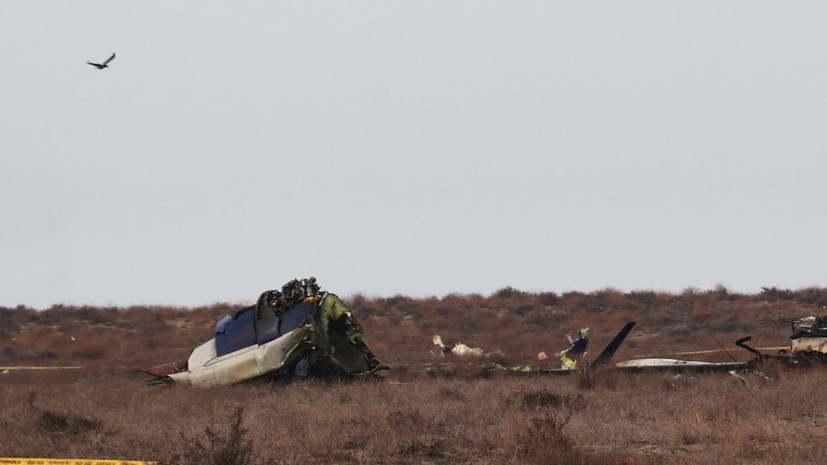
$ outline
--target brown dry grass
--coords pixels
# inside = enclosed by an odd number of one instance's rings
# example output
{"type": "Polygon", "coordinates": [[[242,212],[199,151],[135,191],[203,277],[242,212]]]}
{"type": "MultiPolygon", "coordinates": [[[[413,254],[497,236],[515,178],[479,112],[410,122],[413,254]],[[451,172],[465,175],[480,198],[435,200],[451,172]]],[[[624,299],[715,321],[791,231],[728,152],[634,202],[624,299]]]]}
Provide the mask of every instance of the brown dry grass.
{"type": "MultiPolygon", "coordinates": [[[[788,291],[771,288],[757,295],[734,295],[723,289],[685,292],[679,295],[643,292],[625,294],[609,289],[595,293],[531,294],[507,288],[487,297],[475,295],[425,299],[346,297],[361,320],[374,353],[395,366],[382,380],[328,383],[309,381],[283,387],[264,384],[202,389],[143,387],[146,377],[135,369],[187,356],[192,347],[207,338],[216,319],[235,307],[224,305],[193,309],[159,307],[118,309],[59,307],[40,312],[24,308],[0,309],[0,365],[77,364],[88,368],[77,371],[43,372],[14,371],[0,375],[0,456],[159,460],[177,463],[452,463],[569,463],[592,464],[647,463],[824,463],[826,405],[817,398],[827,382],[827,370],[766,369],[772,380],[745,374],[745,382],[727,374],[706,374],[677,380],[670,374],[635,375],[606,371],[564,377],[480,375],[481,361],[454,360],[436,354],[429,339],[438,332],[444,339],[504,352],[500,362],[536,365],[536,352],[558,350],[566,345],[564,335],[590,325],[595,355],[627,319],[639,323],[616,358],[733,346],[733,338],[763,333],[762,320],[821,313],[827,290],[788,291]]],[[[787,345],[788,327],[762,337],[759,345],[787,345]]],[[[707,355],[726,360],[725,353],[707,355]]],[[[742,360],[747,354],[732,350],[742,360]]]]}
{"type": "Polygon", "coordinates": [[[773,382],[751,375],[745,383],[727,374],[697,375],[693,381],[674,379],[670,374],[631,375],[607,372],[595,373],[586,390],[578,377],[481,377],[460,368],[452,378],[413,378],[403,384],[391,384],[393,374],[379,382],[324,383],[313,381],[286,386],[246,385],[211,389],[143,388],[141,376],[123,373],[48,373],[16,372],[5,375],[0,388],[0,456],[164,460],[179,463],[222,463],[207,461],[194,443],[209,447],[209,430],[220,438],[231,439],[235,414],[242,412],[241,428],[248,430],[235,445],[249,443],[252,463],[582,463],[586,464],[657,463],[822,463],[826,459],[824,423],[827,408],[817,395],[827,384],[827,371],[818,369],[801,372],[781,371],[773,382]]]}

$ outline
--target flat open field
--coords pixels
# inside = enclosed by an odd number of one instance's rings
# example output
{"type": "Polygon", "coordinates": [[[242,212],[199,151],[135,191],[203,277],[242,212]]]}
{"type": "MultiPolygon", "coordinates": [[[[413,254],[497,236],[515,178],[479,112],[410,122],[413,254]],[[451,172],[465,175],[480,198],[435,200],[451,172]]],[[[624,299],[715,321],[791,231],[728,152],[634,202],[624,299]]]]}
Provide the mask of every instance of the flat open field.
{"type": "MultiPolygon", "coordinates": [[[[565,333],[574,334],[582,325],[591,327],[590,354],[596,355],[626,320],[639,323],[614,360],[726,347],[732,356],[745,361],[749,356],[731,345],[737,337],[762,334],[758,346],[785,345],[790,331],[782,322],[789,317],[820,313],[825,290],[784,291],[769,290],[754,296],[736,295],[721,290],[670,295],[649,293],[529,294],[507,289],[491,296],[452,296],[428,299],[344,297],[361,321],[375,355],[395,366],[380,379],[345,382],[307,381],[286,386],[253,384],[206,389],[180,387],[148,388],[137,369],[187,356],[196,343],[209,337],[213,322],[234,305],[194,309],[160,308],[107,309],[58,307],[43,311],[21,308],[0,310],[0,366],[48,365],[85,367],[77,370],[11,371],[0,376],[0,456],[169,461],[182,464],[286,463],[497,463],[825,463],[827,407],[820,397],[827,386],[826,369],[793,370],[767,366],[762,376],[746,373],[740,378],[724,373],[695,374],[676,379],[672,373],[630,374],[607,370],[564,376],[482,375],[481,367],[489,362],[538,366],[536,355],[541,349],[550,354],[566,346],[565,333]],[[485,360],[444,357],[435,351],[430,338],[439,333],[450,346],[455,341],[502,353],[485,360]]],[[[696,355],[706,359],[730,359],[723,351],[696,355]]]]}

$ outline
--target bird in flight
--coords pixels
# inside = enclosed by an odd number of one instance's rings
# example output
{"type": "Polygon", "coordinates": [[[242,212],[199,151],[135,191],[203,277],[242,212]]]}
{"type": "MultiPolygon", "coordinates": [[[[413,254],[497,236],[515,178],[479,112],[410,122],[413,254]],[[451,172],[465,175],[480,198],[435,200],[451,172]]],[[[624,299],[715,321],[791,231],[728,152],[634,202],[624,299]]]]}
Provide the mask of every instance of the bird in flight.
{"type": "Polygon", "coordinates": [[[87,64],[94,66],[99,69],[103,69],[108,67],[108,63],[114,59],[115,57],[115,53],[113,53],[107,60],[102,63],[103,64],[97,63],[87,62],[87,64]]]}

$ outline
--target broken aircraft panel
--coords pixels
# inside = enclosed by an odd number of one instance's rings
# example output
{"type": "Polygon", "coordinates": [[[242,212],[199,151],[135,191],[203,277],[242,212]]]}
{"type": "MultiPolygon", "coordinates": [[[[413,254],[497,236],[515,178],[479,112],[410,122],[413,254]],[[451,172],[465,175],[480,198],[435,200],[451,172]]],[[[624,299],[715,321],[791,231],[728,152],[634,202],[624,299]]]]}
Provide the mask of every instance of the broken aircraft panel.
{"type": "Polygon", "coordinates": [[[703,371],[718,370],[731,371],[729,370],[748,368],[748,362],[711,362],[664,358],[647,358],[645,359],[636,359],[617,363],[616,367],[623,369],[638,370],[673,370],[677,371],[694,370],[703,371]]]}
{"type": "Polygon", "coordinates": [[[255,305],[240,310],[219,320],[214,329],[214,337],[194,349],[188,359],[159,365],[144,371],[155,377],[146,383],[150,385],[175,383],[203,386],[232,384],[249,380],[265,378],[281,381],[300,379],[308,376],[329,377],[371,374],[390,367],[377,359],[369,349],[360,324],[348,307],[334,294],[319,290],[314,277],[303,280],[294,280],[284,285],[281,291],[273,290],[264,292],[255,305]]]}
{"type": "Polygon", "coordinates": [[[827,316],[821,317],[809,316],[792,320],[791,353],[794,356],[801,353],[819,352],[817,353],[827,354],[827,316]]]}

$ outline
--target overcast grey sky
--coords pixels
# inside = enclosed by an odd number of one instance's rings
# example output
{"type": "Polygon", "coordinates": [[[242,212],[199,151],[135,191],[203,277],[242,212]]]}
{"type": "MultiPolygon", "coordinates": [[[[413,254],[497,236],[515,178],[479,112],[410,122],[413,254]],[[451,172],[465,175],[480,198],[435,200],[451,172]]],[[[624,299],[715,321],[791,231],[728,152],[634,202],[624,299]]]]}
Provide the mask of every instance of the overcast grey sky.
{"type": "Polygon", "coordinates": [[[45,308],[54,304],[199,306],[216,302],[245,303],[293,278],[315,275],[325,289],[341,294],[439,296],[454,292],[488,294],[509,285],[527,291],[655,290],[673,292],[722,286],[751,294],[766,286],[793,288],[827,285],[825,265],[827,143],[827,3],[778,1],[494,2],[475,0],[428,2],[133,2],[43,1],[3,2],[0,8],[0,105],[0,186],[0,305],[45,308]],[[84,62],[105,60],[113,51],[118,55],[107,70],[98,70],[84,62]]]}

